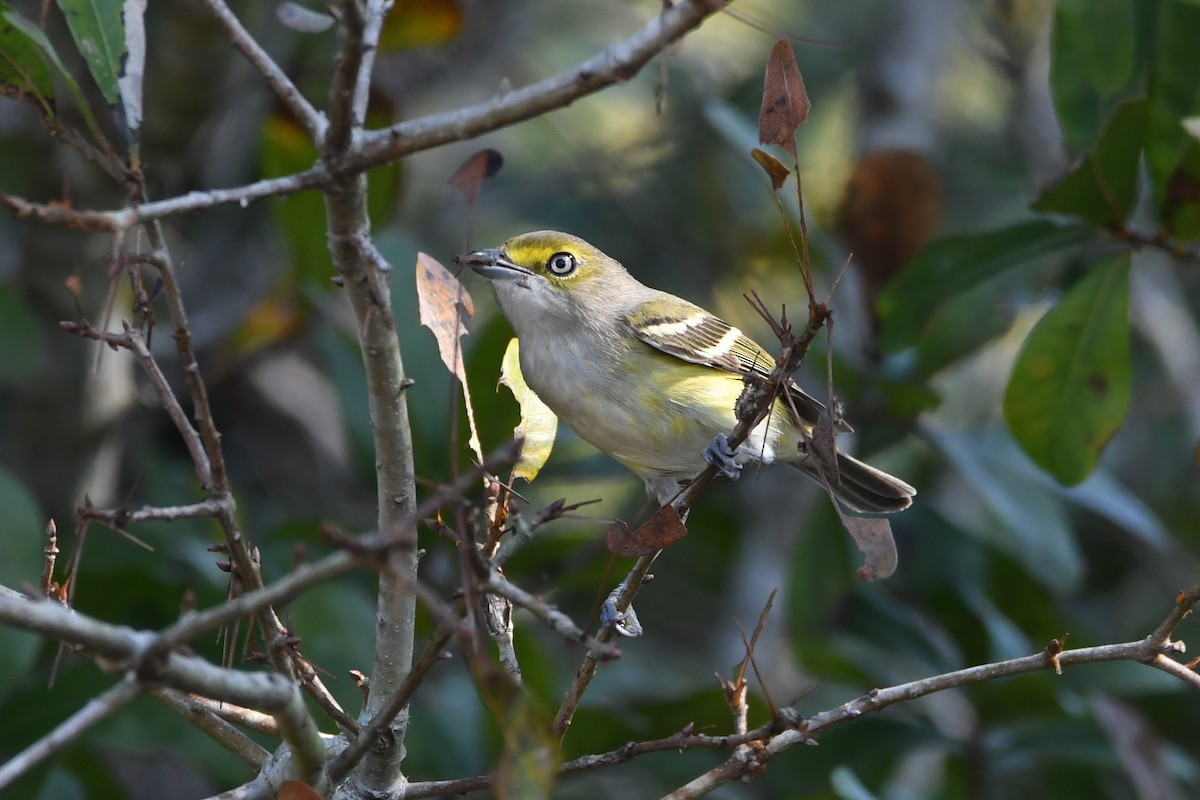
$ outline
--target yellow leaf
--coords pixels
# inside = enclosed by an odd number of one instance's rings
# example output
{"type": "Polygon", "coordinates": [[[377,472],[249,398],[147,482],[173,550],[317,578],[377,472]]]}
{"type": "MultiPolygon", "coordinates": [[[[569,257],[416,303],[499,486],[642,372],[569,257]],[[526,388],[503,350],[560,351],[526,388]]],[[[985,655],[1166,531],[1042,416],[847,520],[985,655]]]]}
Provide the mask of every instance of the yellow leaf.
{"type": "Polygon", "coordinates": [[[523,438],[520,456],[513,470],[513,476],[532,482],[548,458],[553,447],[557,429],[557,417],[528,386],[520,369],[518,340],[514,338],[509,343],[503,358],[500,382],[509,388],[520,406],[521,422],[514,430],[515,434],[523,438]]]}
{"type": "Polygon", "coordinates": [[[411,49],[423,46],[444,44],[452,40],[459,32],[464,22],[462,10],[456,0],[397,0],[384,22],[381,33],[379,47],[385,52],[411,49]]]}

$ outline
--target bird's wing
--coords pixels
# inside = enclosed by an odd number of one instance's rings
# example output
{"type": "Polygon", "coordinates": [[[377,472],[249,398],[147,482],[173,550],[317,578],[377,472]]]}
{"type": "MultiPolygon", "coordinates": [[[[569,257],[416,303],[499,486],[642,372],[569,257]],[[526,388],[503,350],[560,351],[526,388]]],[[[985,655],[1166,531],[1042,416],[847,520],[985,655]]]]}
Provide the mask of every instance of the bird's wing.
{"type": "MultiPolygon", "coordinates": [[[[654,300],[640,305],[627,315],[626,319],[636,336],[651,347],[682,360],[742,375],[753,375],[766,379],[775,365],[775,359],[762,347],[739,330],[695,304],[662,292],[654,300]]],[[[795,382],[789,381],[789,394],[801,419],[811,425],[816,423],[824,405],[806,393],[795,382]]],[[[838,427],[847,433],[852,428],[843,422],[838,427]]]]}

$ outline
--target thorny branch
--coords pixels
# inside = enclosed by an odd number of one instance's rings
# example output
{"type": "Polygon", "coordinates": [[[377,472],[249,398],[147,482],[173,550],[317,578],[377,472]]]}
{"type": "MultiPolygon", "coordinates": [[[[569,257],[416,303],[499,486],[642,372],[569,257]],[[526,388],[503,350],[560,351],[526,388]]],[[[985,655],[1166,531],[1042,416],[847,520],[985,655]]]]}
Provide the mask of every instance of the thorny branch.
{"type": "MultiPolygon", "coordinates": [[[[683,800],[700,797],[729,782],[756,775],[771,758],[798,745],[813,745],[819,735],[834,727],[892,706],[942,691],[964,687],[1004,677],[1046,670],[1062,671],[1062,667],[1110,661],[1136,661],[1163,670],[1200,689],[1200,674],[1169,656],[1182,654],[1183,644],[1169,639],[1179,623],[1200,600],[1200,584],[1187,592],[1180,592],[1173,610],[1152,635],[1130,642],[1063,650],[1059,641],[1052,642],[1045,651],[1029,656],[967,668],[882,689],[874,689],[839,706],[805,718],[793,709],[782,709],[769,722],[746,732],[720,736],[696,733],[691,725],[666,738],[626,744],[612,751],[586,756],[561,764],[560,775],[620,764],[647,753],[693,749],[735,750],[728,759],[666,796],[672,800],[683,800]]],[[[416,799],[484,790],[491,786],[491,776],[477,776],[464,779],[410,783],[405,797],[416,799]]]]}

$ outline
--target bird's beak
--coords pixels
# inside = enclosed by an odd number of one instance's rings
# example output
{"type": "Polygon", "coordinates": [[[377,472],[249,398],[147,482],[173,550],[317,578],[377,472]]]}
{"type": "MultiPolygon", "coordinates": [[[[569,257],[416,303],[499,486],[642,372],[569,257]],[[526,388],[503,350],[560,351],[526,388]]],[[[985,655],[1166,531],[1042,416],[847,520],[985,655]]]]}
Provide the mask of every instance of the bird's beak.
{"type": "Polygon", "coordinates": [[[470,267],[481,275],[491,280],[517,280],[533,274],[527,269],[511,262],[502,250],[496,249],[484,249],[472,252],[468,254],[456,257],[456,262],[470,267]]]}

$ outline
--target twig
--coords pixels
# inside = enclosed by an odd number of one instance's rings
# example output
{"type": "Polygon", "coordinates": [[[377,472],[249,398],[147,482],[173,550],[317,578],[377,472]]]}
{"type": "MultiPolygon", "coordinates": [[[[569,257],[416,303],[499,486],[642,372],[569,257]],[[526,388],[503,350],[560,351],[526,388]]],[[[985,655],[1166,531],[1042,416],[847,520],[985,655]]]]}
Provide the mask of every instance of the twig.
{"type": "MultiPolygon", "coordinates": [[[[628,80],[665,46],[675,42],[725,6],[731,0],[682,0],[626,39],[607,48],[605,52],[548,79],[473,106],[403,122],[386,129],[363,133],[362,142],[340,164],[343,174],[359,172],[394,159],[456,141],[469,139],[564,106],[610,85],[628,80]]],[[[226,204],[245,204],[258,199],[281,196],[329,185],[329,173],[320,165],[300,173],[264,180],[238,187],[190,193],[160,201],[142,203],[116,211],[81,210],[31,202],[12,196],[0,195],[1,200],[18,216],[47,223],[94,230],[125,231],[140,223],[226,204]]]]}
{"type": "Polygon", "coordinates": [[[234,45],[259,72],[279,99],[315,143],[321,141],[326,125],[325,117],[314,108],[278,65],[241,24],[237,17],[223,0],[202,0],[225,29],[234,45]]]}
{"type": "Polygon", "coordinates": [[[42,595],[48,597],[56,594],[55,589],[54,575],[57,557],[60,551],[57,545],[57,529],[55,521],[51,518],[46,527],[46,544],[44,550],[44,564],[41,585],[42,595]]]}
{"type": "Polygon", "coordinates": [[[383,130],[368,132],[363,136],[363,144],[346,166],[362,169],[447,143],[469,139],[568,105],[575,100],[613,84],[628,80],[665,47],[699,26],[707,17],[723,9],[730,0],[682,0],[655,17],[631,36],[610,46],[603,52],[560,74],[523,88],[503,93],[482,104],[399,123],[383,130]]]}
{"type": "Polygon", "coordinates": [[[1060,651],[1054,646],[1039,654],[967,668],[883,689],[875,689],[836,708],[816,714],[806,719],[798,726],[771,737],[748,759],[735,755],[667,796],[664,800],[685,800],[702,796],[723,784],[755,773],[772,757],[799,744],[810,744],[819,733],[887,707],[949,689],[962,687],[1000,678],[1071,665],[1107,661],[1137,661],[1162,669],[1200,688],[1200,677],[1183,665],[1166,657],[1166,653],[1182,652],[1182,644],[1157,642],[1151,636],[1141,640],[1060,651]]]}
{"type": "Polygon", "coordinates": [[[18,754],[0,765],[0,789],[4,788],[38,763],[61,749],[71,741],[107,716],[136,698],[142,692],[141,687],[133,675],[127,673],[119,683],[89,701],[85,706],[40,739],[18,754]]]}
{"type": "MultiPolygon", "coordinates": [[[[213,476],[209,455],[199,433],[192,425],[160,367],[148,348],[140,332],[125,325],[124,331],[120,333],[99,330],[86,321],[79,322],[66,321],[59,323],[61,327],[70,333],[128,350],[133,354],[150,381],[161,404],[174,424],[188,450],[201,483],[207,490],[213,487],[213,476]]],[[[208,500],[216,511],[211,516],[219,515],[219,506],[212,500],[208,500]]]]}
{"type": "Polygon", "coordinates": [[[161,201],[145,202],[114,211],[100,211],[72,208],[56,203],[47,204],[35,203],[15,196],[0,194],[0,200],[19,218],[28,218],[42,223],[86,230],[124,232],[138,224],[182,214],[205,210],[228,204],[248,205],[251,201],[272,197],[281,197],[322,186],[327,182],[328,177],[323,167],[315,167],[303,172],[277,178],[266,179],[234,188],[194,191],[161,201]]]}
{"type": "Polygon", "coordinates": [[[52,601],[28,599],[10,591],[0,591],[0,623],[82,645],[95,657],[98,664],[110,671],[136,675],[138,679],[244,705],[264,708],[275,716],[285,741],[291,746],[302,778],[313,785],[320,779],[325,753],[316,725],[309,714],[297,685],[277,673],[263,672],[251,673],[217,667],[197,657],[163,649],[161,639],[152,633],[109,624],[74,612],[52,601]]]}
{"type": "Polygon", "coordinates": [[[620,657],[620,650],[615,646],[589,636],[572,621],[569,616],[540,600],[497,574],[492,574],[481,587],[486,592],[502,596],[518,606],[527,610],[565,639],[571,642],[581,643],[601,661],[610,661],[620,657]]]}
{"type": "MultiPolygon", "coordinates": [[[[595,649],[589,649],[585,656],[582,664],[566,693],[555,718],[552,729],[558,736],[563,737],[570,726],[575,712],[588,686],[595,675],[598,666],[602,660],[595,649]]],[[[627,611],[650,569],[656,554],[640,557],[622,584],[620,592],[614,601],[615,611],[620,612],[627,611]]],[[[595,635],[595,641],[602,645],[607,645],[615,635],[612,627],[604,627],[595,635]]]]}
{"type": "MultiPolygon", "coordinates": [[[[363,65],[364,47],[363,34],[365,21],[359,0],[338,0],[336,6],[343,42],[336,60],[336,66],[330,90],[330,124],[323,140],[318,140],[326,167],[338,165],[349,148],[358,124],[354,112],[356,87],[360,80],[360,69],[363,65]]],[[[366,70],[369,74],[370,69],[367,65],[366,70]]]]}
{"type": "Polygon", "coordinates": [[[372,73],[384,20],[393,5],[393,0],[367,0],[362,35],[362,45],[363,53],[354,88],[353,105],[353,123],[360,128],[365,124],[369,101],[372,73]]]}
{"type": "MultiPolygon", "coordinates": [[[[257,773],[271,755],[267,750],[230,724],[219,710],[234,708],[227,704],[223,704],[168,688],[158,687],[149,689],[147,693],[196,727],[229,751],[257,773]]],[[[279,731],[272,718],[249,709],[237,707],[244,717],[252,715],[270,722],[270,727],[277,736],[279,731]]]]}
{"type": "Polygon", "coordinates": [[[278,727],[273,717],[253,709],[226,702],[219,702],[198,695],[181,693],[182,699],[187,703],[210,712],[222,720],[266,736],[279,737],[278,727]]]}
{"type": "Polygon", "coordinates": [[[178,506],[147,506],[134,510],[122,508],[104,509],[92,505],[86,500],[76,507],[76,512],[81,518],[96,521],[110,528],[119,529],[131,525],[149,521],[177,521],[185,519],[207,518],[216,516],[220,511],[219,505],[210,500],[178,506]]]}

